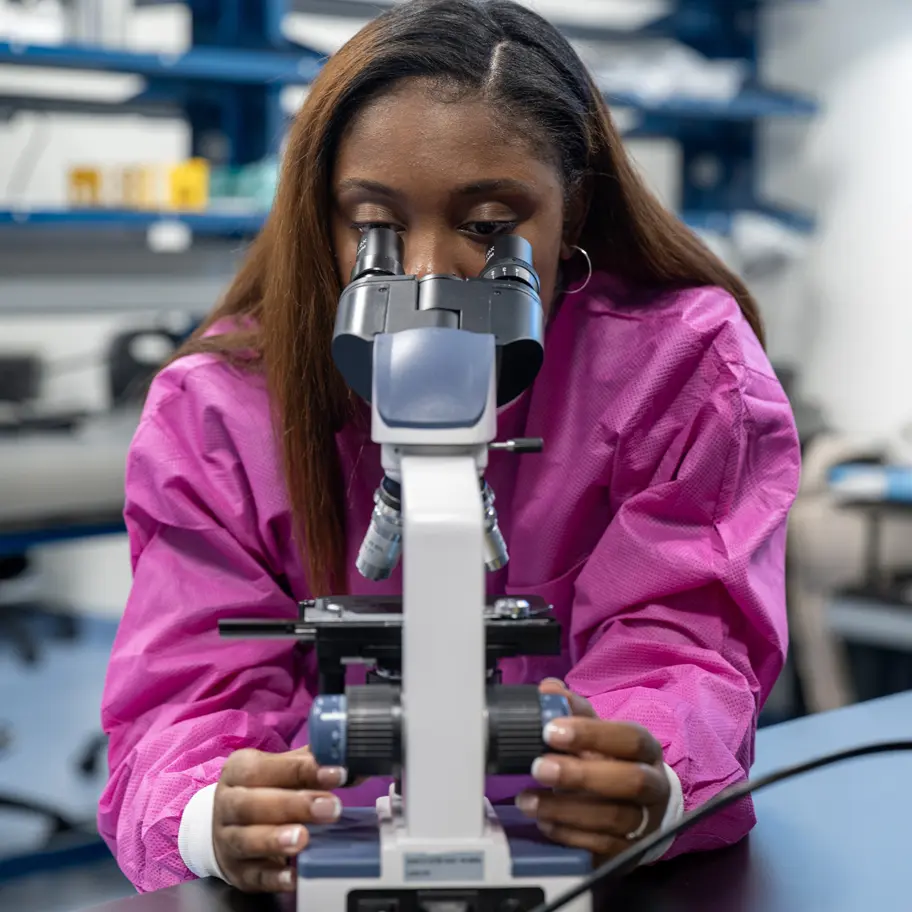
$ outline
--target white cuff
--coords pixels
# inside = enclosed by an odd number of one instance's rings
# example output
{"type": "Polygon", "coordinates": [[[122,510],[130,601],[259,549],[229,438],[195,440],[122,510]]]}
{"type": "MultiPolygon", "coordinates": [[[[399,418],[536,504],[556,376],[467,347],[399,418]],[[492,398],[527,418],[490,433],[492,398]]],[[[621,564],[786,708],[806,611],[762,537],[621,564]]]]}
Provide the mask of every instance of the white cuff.
{"type": "MultiPolygon", "coordinates": [[[[684,814],[684,802],[682,785],[675,771],[666,763],[664,767],[669,782],[670,792],[668,804],[660,828],[664,829],[674,825],[680,821],[684,814]]],[[[661,859],[668,852],[674,841],[674,837],[659,844],[644,856],[640,863],[642,865],[651,864],[661,859]]]]}
{"type": "Polygon", "coordinates": [[[178,837],[178,845],[181,858],[188,869],[199,878],[214,877],[226,880],[216,860],[213,838],[213,814],[215,791],[218,784],[214,783],[203,788],[194,794],[186,806],[181,818],[178,837]]]}

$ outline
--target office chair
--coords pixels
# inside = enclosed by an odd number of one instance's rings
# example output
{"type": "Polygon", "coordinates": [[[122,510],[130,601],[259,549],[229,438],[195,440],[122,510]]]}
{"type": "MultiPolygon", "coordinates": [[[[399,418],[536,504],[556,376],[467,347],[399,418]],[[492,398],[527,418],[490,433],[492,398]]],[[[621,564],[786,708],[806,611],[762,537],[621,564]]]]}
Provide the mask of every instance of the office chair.
{"type": "Polygon", "coordinates": [[[132,330],[116,335],[111,343],[108,352],[108,385],[110,398],[114,407],[141,404],[151,381],[164,362],[180,347],[186,336],[169,330],[156,328],[132,330]]]}

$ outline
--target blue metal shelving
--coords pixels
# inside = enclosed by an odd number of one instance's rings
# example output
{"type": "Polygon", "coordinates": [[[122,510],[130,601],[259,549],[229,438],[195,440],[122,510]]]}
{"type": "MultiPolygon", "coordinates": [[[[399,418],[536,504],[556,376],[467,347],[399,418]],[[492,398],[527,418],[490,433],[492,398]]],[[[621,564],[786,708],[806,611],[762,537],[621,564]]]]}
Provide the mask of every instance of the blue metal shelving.
{"type": "Polygon", "coordinates": [[[761,202],[746,200],[730,209],[713,210],[705,208],[686,210],[680,213],[682,219],[688,226],[697,231],[726,236],[731,234],[733,223],[740,213],[751,213],[766,217],[802,234],[809,234],[814,230],[815,222],[812,216],[805,213],[768,205],[761,202]]]}
{"type": "Polygon", "coordinates": [[[68,209],[58,210],[36,209],[0,210],[0,228],[14,228],[30,230],[51,229],[74,227],[88,230],[95,229],[101,231],[145,231],[160,223],[181,223],[197,235],[245,238],[257,233],[263,225],[265,214],[260,212],[244,212],[211,210],[206,212],[172,211],[144,211],[113,209],[68,209]]]}
{"type": "Polygon", "coordinates": [[[818,109],[815,101],[797,94],[759,87],[759,37],[761,8],[776,0],[678,0],[670,15],[650,25],[646,30],[659,31],[687,45],[711,60],[741,60],[747,67],[746,87],[729,104],[717,105],[676,99],[666,103],[680,116],[685,108],[689,116],[670,120],[660,106],[648,112],[634,134],[671,136],[678,141],[682,154],[682,206],[688,224],[700,230],[727,235],[738,211],[759,212],[803,233],[813,230],[814,219],[808,214],[784,210],[765,203],[760,196],[757,168],[758,129],[765,119],[773,117],[812,117],[818,109]]]}
{"type": "MultiPolygon", "coordinates": [[[[307,85],[319,74],[324,57],[316,52],[301,48],[298,53],[259,51],[228,48],[199,47],[182,54],[144,54],[66,45],[55,46],[23,45],[0,41],[0,64],[87,70],[138,75],[160,82],[203,83],[231,85],[307,85]]],[[[746,89],[731,100],[714,100],[673,97],[656,102],[633,94],[608,93],[608,103],[666,117],[680,119],[750,121],[758,118],[808,116],[816,111],[816,102],[795,94],[757,87],[746,89]]]]}
{"type": "MultiPolygon", "coordinates": [[[[13,228],[33,231],[75,228],[100,231],[139,232],[147,231],[160,223],[180,223],[199,236],[234,238],[247,238],[256,234],[262,227],[268,214],[264,212],[207,211],[203,212],[160,211],[141,211],[110,209],[87,209],[57,210],[35,209],[31,210],[0,210],[0,230],[13,228]]],[[[732,211],[693,210],[680,215],[692,229],[720,234],[729,234],[736,213],[732,211]]],[[[806,218],[796,214],[760,206],[741,206],[784,222],[799,231],[808,231],[813,226],[806,218]]]]}
{"type": "Polygon", "coordinates": [[[746,88],[732,99],[715,100],[702,98],[672,97],[656,101],[631,94],[606,93],[606,99],[610,105],[630,108],[665,119],[734,122],[751,122],[761,118],[780,117],[806,117],[814,114],[818,107],[813,100],[796,94],[761,88],[746,88]]]}
{"type": "MultiPolygon", "coordinates": [[[[192,154],[212,158],[212,149],[217,149],[227,165],[246,165],[278,154],[287,123],[280,100],[283,86],[307,84],[315,78],[325,57],[310,49],[294,45],[283,37],[282,22],[287,9],[287,0],[190,0],[192,49],[180,54],[150,54],[71,45],[49,46],[0,42],[0,64],[134,74],[146,78],[146,90],[128,102],[131,109],[174,107],[183,112],[191,127],[192,154]]],[[[79,109],[70,99],[61,104],[67,110],[79,109]]],[[[43,109],[54,109],[47,99],[37,102],[43,109]]],[[[102,109],[96,104],[90,106],[94,114],[102,109]]],[[[16,102],[28,103],[20,96],[16,102]]]]}
{"type": "Polygon", "coordinates": [[[0,42],[0,64],[85,70],[134,74],[158,81],[201,82],[231,85],[307,84],[315,79],[324,58],[314,51],[299,49],[298,53],[215,47],[196,47],[183,54],[149,54],[69,45],[47,46],[0,42]]]}
{"type": "MultiPolygon", "coordinates": [[[[325,58],[313,50],[289,43],[282,34],[282,20],[289,7],[305,10],[325,0],[187,0],[192,16],[192,48],[184,54],[143,54],[86,47],[21,45],[0,41],[0,63],[136,74],[148,80],[145,91],[127,103],[135,110],[181,110],[191,125],[193,153],[208,158],[214,136],[228,151],[224,164],[243,165],[277,154],[288,122],[280,104],[282,87],[311,83],[325,58]]],[[[731,101],[674,97],[656,101],[631,94],[607,94],[610,105],[636,110],[639,120],[631,136],[674,137],[683,152],[682,207],[688,223],[698,229],[727,233],[738,210],[761,211],[801,231],[812,228],[810,217],[773,208],[759,202],[755,177],[756,124],[766,118],[807,118],[817,110],[813,99],[759,85],[757,69],[758,11],[765,0],[679,0],[672,13],[623,38],[671,36],[713,59],[742,59],[749,67],[748,85],[731,101]],[[707,161],[715,178],[706,181],[707,161]]],[[[132,230],[147,228],[158,218],[178,219],[198,233],[235,237],[253,234],[263,222],[260,214],[212,213],[164,214],[83,210],[67,212],[0,212],[0,226],[82,225],[132,230]]],[[[567,33],[600,39],[622,36],[611,30],[567,25],[567,33]]],[[[374,1],[332,5],[337,14],[349,7],[353,14],[368,15],[378,10],[374,1]]]]}

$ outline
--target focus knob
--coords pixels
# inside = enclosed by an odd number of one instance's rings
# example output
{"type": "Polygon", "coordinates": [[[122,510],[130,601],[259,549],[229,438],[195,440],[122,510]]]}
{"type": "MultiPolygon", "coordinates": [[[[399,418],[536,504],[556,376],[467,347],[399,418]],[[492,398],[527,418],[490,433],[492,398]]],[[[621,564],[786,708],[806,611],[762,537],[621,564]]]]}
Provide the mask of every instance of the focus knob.
{"type": "Polygon", "coordinates": [[[556,694],[541,694],[535,685],[495,686],[488,689],[488,770],[489,774],[512,775],[528,775],[535,760],[549,750],[543,739],[543,728],[554,719],[570,715],[570,707],[566,698],[556,694]]]}
{"type": "Polygon", "coordinates": [[[312,754],[321,766],[344,767],[352,779],[363,776],[391,776],[397,774],[402,761],[400,692],[398,686],[374,684],[349,687],[345,695],[323,695],[315,700],[310,713],[308,730],[312,754]]]}

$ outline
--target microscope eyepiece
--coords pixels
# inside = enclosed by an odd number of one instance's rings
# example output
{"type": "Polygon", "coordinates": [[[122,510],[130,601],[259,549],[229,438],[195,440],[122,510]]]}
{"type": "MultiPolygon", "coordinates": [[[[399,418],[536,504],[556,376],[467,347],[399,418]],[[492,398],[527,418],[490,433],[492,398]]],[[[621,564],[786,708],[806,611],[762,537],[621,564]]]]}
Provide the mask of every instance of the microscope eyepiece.
{"type": "Polygon", "coordinates": [[[402,243],[398,234],[390,228],[377,227],[370,229],[364,233],[358,247],[356,261],[351,277],[352,282],[369,275],[400,276],[404,274],[402,263],[402,243]]]}
{"type": "Polygon", "coordinates": [[[533,255],[530,243],[522,237],[515,235],[505,235],[496,238],[488,249],[485,265],[480,275],[481,279],[519,281],[530,287],[536,295],[540,293],[540,279],[533,266],[533,255]]]}

